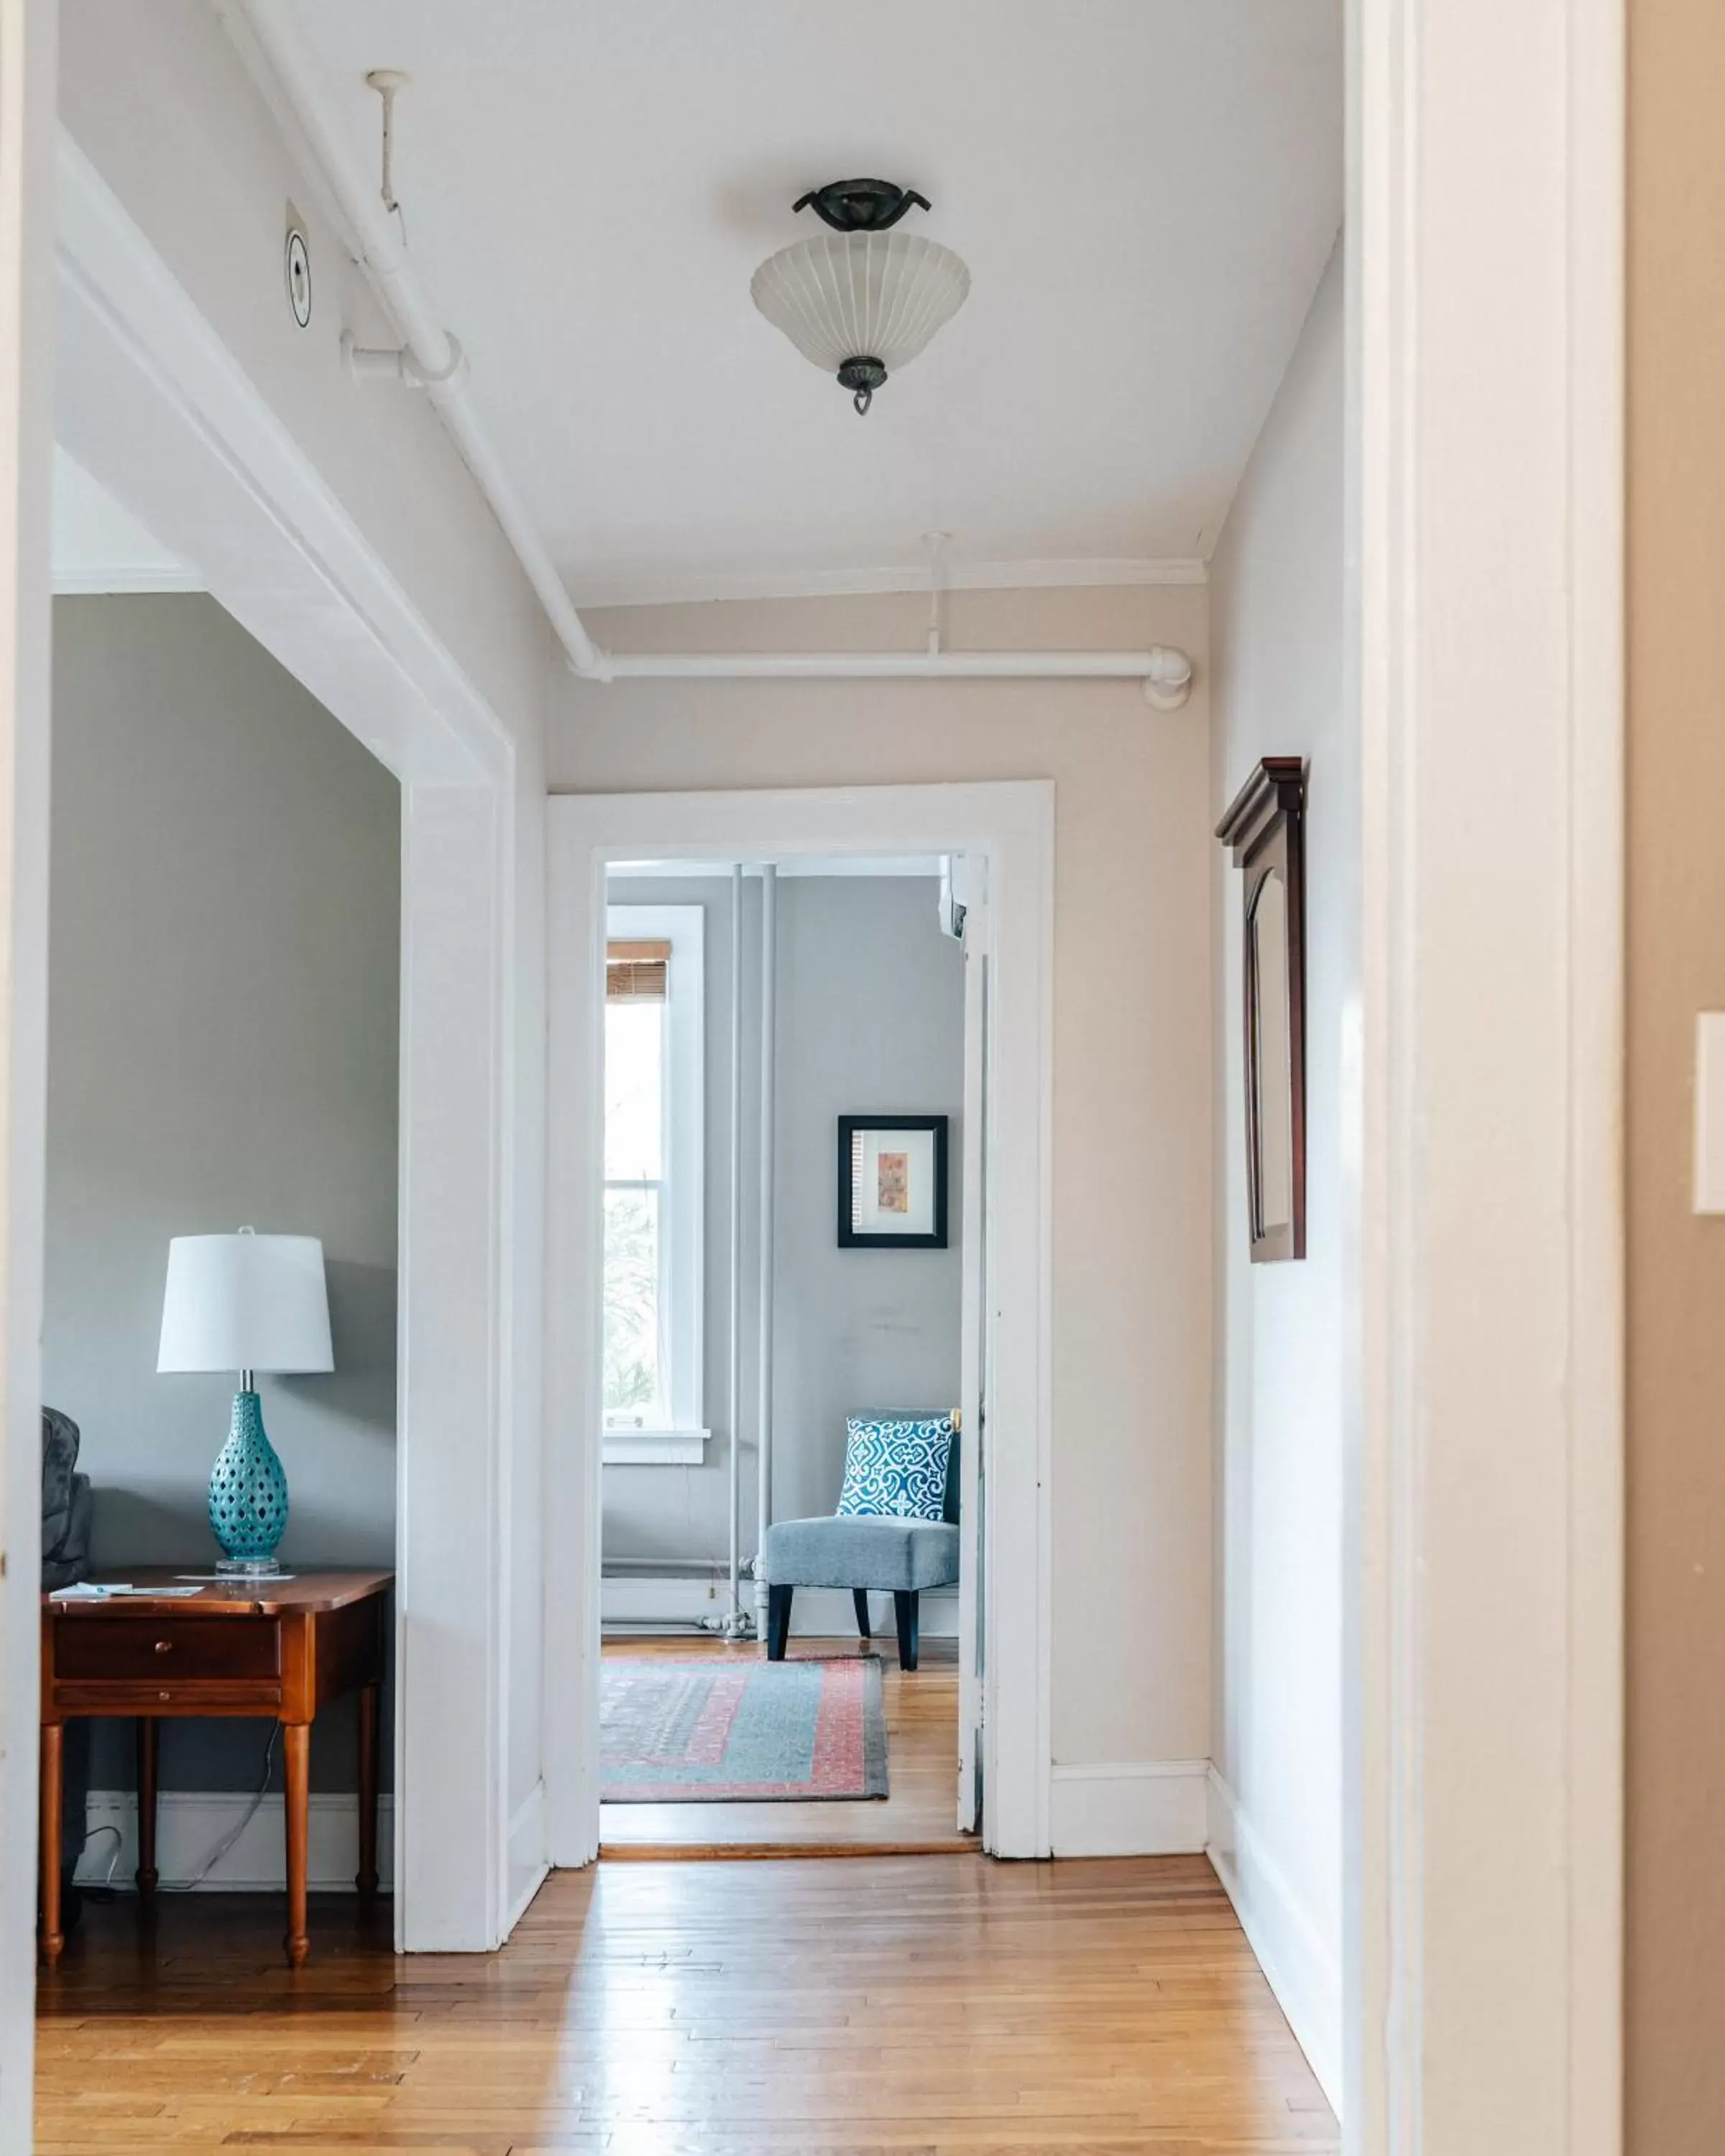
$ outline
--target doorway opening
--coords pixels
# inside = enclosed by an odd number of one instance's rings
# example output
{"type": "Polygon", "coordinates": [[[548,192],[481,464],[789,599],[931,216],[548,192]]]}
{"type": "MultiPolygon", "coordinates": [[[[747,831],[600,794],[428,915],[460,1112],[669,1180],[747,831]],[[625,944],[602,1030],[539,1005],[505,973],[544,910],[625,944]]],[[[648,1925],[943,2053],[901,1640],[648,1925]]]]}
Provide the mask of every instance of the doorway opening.
{"type": "Polygon", "coordinates": [[[608,875],[604,968],[600,1751],[602,1856],[702,1851],[901,1853],[975,1848],[975,1743],[960,1744],[960,1604],[975,1593],[973,1520],[963,1508],[964,1402],[980,1385],[965,1365],[967,1301],[979,1299],[983,1231],[966,1199],[983,1152],[967,1097],[967,1020],[981,1021],[982,915],[967,934],[974,875],[965,857],[847,855],[772,863],[629,863],[608,875]]]}
{"type": "MultiPolygon", "coordinates": [[[[63,145],[54,435],[84,486],[77,527],[95,542],[124,541],[129,587],[208,594],[183,603],[220,611],[349,735],[374,784],[396,788],[399,936],[389,939],[400,996],[395,1055],[395,1373],[393,1526],[373,1502],[370,1523],[397,1554],[387,1638],[396,1675],[393,1727],[378,1732],[382,1779],[394,1784],[377,1869],[393,1876],[394,1943],[400,1948],[495,1946],[543,1873],[536,1830],[506,1849],[493,1822],[508,1814],[505,1640],[511,1589],[536,1572],[537,1536],[521,1563],[505,1561],[516,1537],[497,1501],[526,1424],[518,1366],[529,1357],[510,1320],[519,1278],[537,1282],[538,1213],[516,1202],[514,1161],[537,1142],[525,1042],[536,1045],[538,1009],[516,947],[537,916],[537,856],[525,849],[517,744],[498,707],[463,670],[255,383],[236,370],[219,336],[91,165],[63,145]],[[459,1665],[436,1647],[454,1629],[475,1646],[459,1665]],[[447,1552],[472,1553],[476,1522],[485,1537],[486,1562],[454,1562],[447,1552]],[[452,1754],[439,1733],[454,1720],[470,1738],[452,1754]]],[[[340,1564],[362,1553],[321,1508],[305,1558],[340,1564]]],[[[266,786],[228,818],[219,844],[242,848],[248,818],[270,813],[266,786]]],[[[215,1832],[191,1835],[193,1869],[231,1822],[224,1787],[215,1832]]],[[[271,1224],[225,1202],[202,1225],[271,1224]]],[[[141,1517],[130,1548],[107,1544],[118,1562],[146,1554],[141,1517]]],[[[342,1383],[344,1347],[337,1294],[335,1383],[342,1383]]],[[[375,1446],[364,1479],[368,1500],[380,1498],[375,1446]]],[[[189,947],[229,925],[198,919],[189,947]]],[[[332,1084],[336,1062],[327,1056],[305,1083],[332,1084]]],[[[291,1494],[296,1459],[283,1455],[291,1494]]]]}
{"type": "Polygon", "coordinates": [[[553,1862],[673,1847],[957,1849],[1047,1854],[1046,1121],[1052,786],[1033,783],[753,795],[558,797],[550,803],[550,1298],[571,1317],[550,1339],[547,1548],[580,1561],[580,1616],[547,1628],[547,1806],[553,1862]],[[747,1792],[747,1739],[774,1723],[778,1700],[811,1756],[845,1730],[856,1787],[747,1792]],[[680,1752],[682,1791],[618,1773],[653,1745],[680,1752]]]}

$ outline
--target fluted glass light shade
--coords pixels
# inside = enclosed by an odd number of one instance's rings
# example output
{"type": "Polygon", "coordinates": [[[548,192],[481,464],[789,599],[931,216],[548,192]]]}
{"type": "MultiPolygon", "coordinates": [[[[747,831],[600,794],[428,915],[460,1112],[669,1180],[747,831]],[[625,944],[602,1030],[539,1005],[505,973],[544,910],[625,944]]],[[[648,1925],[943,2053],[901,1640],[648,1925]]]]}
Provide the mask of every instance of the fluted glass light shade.
{"type": "Polygon", "coordinates": [[[892,373],[916,357],[963,303],[971,286],[969,269],[952,250],[919,235],[896,230],[826,233],[780,250],[759,266],[750,286],[756,306],[812,362],[834,375],[854,395],[858,412],[866,412],[874,391],[892,373]]]}

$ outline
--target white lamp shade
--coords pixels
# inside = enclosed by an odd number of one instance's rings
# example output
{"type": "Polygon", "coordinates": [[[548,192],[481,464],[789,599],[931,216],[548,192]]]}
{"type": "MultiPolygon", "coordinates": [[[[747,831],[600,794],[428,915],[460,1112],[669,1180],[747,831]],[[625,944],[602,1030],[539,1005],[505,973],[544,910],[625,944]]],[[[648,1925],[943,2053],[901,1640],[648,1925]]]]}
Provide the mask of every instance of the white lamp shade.
{"type": "Polygon", "coordinates": [[[334,1368],[322,1245],[316,1237],[244,1232],[173,1238],[170,1244],[157,1368],[160,1373],[259,1371],[277,1373],[330,1372],[334,1368]]]}
{"type": "Polygon", "coordinates": [[[809,359],[833,374],[850,358],[873,358],[891,373],[917,355],[963,304],[971,286],[969,269],[952,250],[916,234],[892,231],[825,234],[788,247],[760,264],[751,283],[754,304],[809,359]]]}

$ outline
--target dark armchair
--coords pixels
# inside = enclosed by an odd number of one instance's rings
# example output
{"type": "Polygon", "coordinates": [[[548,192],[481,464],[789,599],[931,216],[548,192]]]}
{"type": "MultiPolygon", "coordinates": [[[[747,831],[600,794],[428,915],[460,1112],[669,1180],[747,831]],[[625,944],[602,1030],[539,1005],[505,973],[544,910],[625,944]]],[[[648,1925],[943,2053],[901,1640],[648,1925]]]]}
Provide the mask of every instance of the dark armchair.
{"type": "Polygon", "coordinates": [[[84,1577],[88,1568],[93,1500],[89,1476],[75,1471],[80,1439],[78,1425],[60,1411],[44,1406],[42,1411],[43,1482],[41,1586],[45,1592],[65,1586],[84,1577]]]}

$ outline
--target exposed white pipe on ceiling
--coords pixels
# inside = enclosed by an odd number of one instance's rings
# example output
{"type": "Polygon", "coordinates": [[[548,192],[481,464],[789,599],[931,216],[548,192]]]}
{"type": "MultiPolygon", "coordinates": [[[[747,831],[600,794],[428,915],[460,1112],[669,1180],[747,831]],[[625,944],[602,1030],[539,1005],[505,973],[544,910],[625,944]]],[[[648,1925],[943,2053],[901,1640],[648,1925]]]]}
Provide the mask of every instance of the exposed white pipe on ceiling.
{"type": "MultiPolygon", "coordinates": [[[[1178,709],[1189,695],[1193,668],[1185,654],[1161,645],[1138,651],[951,652],[781,654],[612,654],[593,642],[477,412],[459,344],[445,327],[408,254],[398,218],[387,205],[378,180],[357,170],[346,152],[344,126],[291,0],[213,0],[238,46],[261,59],[297,126],[405,350],[402,356],[362,352],[349,356],[357,379],[396,380],[424,390],[494,513],[578,675],[591,680],[756,678],[760,679],[1138,679],[1148,701],[1160,710],[1178,709]]],[[[397,91],[406,78],[385,70],[397,91]]]]}
{"type": "Polygon", "coordinates": [[[291,0],[217,0],[224,19],[240,19],[285,99],[388,315],[411,356],[413,371],[487,501],[577,673],[599,677],[603,663],[475,410],[459,345],[446,330],[407,252],[398,222],[387,208],[377,181],[357,172],[344,149],[342,125],[327,93],[321,68],[305,35],[291,0]]]}
{"type": "Polygon", "coordinates": [[[1174,647],[1158,645],[1137,650],[999,650],[913,652],[778,653],[775,652],[643,653],[608,652],[603,655],[603,678],[613,680],[747,678],[757,679],[1138,679],[1174,708],[1185,701],[1194,673],[1190,659],[1174,647]]]}

